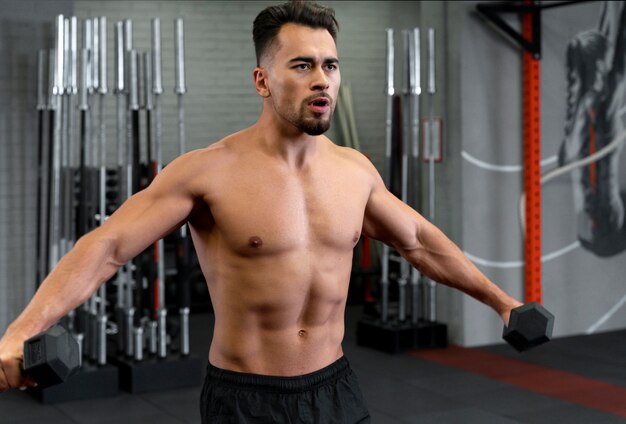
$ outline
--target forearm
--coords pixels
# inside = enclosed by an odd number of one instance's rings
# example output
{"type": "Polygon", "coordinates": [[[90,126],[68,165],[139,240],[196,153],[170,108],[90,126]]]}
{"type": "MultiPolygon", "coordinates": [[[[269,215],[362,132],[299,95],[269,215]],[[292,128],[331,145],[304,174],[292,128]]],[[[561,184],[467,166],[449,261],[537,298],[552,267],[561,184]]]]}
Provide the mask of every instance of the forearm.
{"type": "Polygon", "coordinates": [[[459,290],[469,295],[494,309],[504,320],[508,322],[508,313],[512,307],[518,306],[520,303],[505,292],[487,278],[463,253],[460,249],[437,228],[425,220],[419,227],[416,247],[409,249],[398,249],[405,259],[424,274],[433,280],[459,290]]]}
{"type": "Polygon", "coordinates": [[[6,333],[15,333],[28,338],[46,329],[68,312],[84,302],[99,286],[110,278],[116,272],[120,265],[115,258],[115,240],[102,235],[100,231],[96,230],[81,238],[70,252],[61,259],[57,265],[44,280],[29,304],[16,320],[9,327],[6,333]]]}

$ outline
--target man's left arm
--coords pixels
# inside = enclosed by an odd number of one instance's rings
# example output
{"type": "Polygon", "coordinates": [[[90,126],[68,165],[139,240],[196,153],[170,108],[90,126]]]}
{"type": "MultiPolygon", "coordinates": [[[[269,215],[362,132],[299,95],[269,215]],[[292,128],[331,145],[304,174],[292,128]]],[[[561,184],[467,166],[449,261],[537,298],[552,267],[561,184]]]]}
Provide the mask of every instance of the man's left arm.
{"type": "Polygon", "coordinates": [[[507,326],[511,309],[521,305],[519,301],[510,296],[487,278],[463,253],[459,248],[436,227],[388,191],[378,173],[372,166],[371,173],[373,179],[371,192],[367,204],[364,218],[363,233],[372,238],[382,241],[395,249],[413,266],[433,280],[462,291],[494,309],[507,326]]]}

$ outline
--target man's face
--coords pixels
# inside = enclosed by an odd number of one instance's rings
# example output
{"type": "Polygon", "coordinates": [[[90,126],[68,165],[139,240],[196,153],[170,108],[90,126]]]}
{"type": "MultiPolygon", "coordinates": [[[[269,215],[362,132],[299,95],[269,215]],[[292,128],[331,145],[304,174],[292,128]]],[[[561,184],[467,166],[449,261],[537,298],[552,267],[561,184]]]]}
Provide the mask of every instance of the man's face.
{"type": "Polygon", "coordinates": [[[269,99],[276,114],[303,132],[310,135],[319,135],[328,130],[335,107],[340,81],[337,52],[335,43],[329,32],[324,29],[317,29],[289,23],[282,27],[261,66],[266,67],[269,92],[269,99]]]}

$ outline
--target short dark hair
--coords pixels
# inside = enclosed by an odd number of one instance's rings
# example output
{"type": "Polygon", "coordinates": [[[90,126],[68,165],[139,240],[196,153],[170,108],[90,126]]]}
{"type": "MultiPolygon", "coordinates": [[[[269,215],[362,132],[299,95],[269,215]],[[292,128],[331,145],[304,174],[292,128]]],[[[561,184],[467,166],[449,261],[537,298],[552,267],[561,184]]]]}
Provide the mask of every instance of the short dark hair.
{"type": "Polygon", "coordinates": [[[292,0],[282,4],[267,7],[258,14],[253,23],[253,38],[257,62],[260,66],[260,61],[262,56],[267,50],[274,40],[282,26],[288,23],[293,23],[302,25],[317,29],[317,28],[326,29],[336,42],[338,25],[333,8],[320,5],[312,1],[300,0],[292,0]]]}

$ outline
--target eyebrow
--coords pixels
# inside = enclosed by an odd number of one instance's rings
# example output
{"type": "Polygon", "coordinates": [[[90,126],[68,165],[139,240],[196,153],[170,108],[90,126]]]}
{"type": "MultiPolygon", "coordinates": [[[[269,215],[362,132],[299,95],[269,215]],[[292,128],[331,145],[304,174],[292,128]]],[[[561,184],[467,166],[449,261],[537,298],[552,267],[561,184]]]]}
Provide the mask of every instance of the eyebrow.
{"type": "MultiPolygon", "coordinates": [[[[310,56],[299,56],[293,58],[288,61],[288,63],[301,62],[311,63],[311,64],[316,62],[315,58],[310,56]]],[[[323,63],[327,63],[325,64],[331,63],[335,64],[339,62],[338,58],[334,57],[326,57],[323,61],[323,63]]]]}

